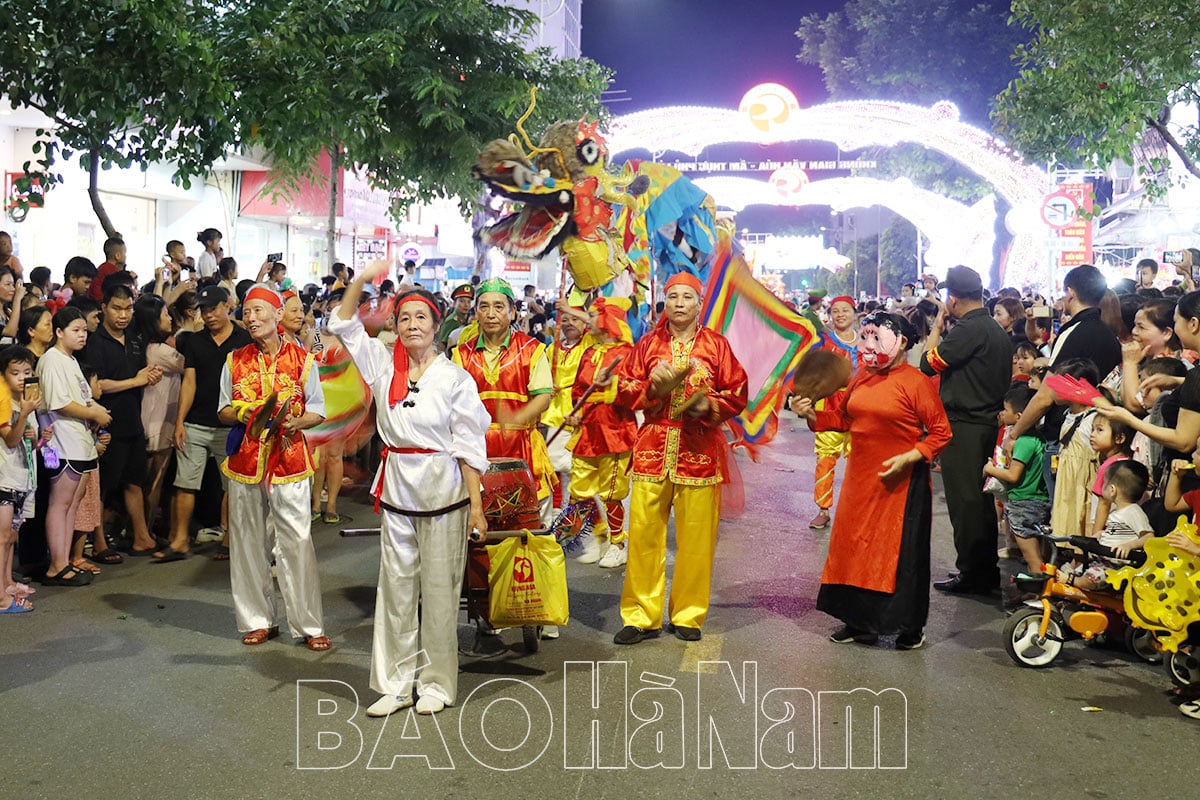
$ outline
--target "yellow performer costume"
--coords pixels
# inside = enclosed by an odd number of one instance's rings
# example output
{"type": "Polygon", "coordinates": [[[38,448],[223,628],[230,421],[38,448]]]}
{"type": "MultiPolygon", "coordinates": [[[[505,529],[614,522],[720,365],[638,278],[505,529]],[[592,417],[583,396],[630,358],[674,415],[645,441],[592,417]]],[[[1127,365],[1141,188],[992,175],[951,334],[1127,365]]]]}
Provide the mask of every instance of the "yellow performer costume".
{"type": "MultiPolygon", "coordinates": [[[[817,460],[814,479],[814,501],[818,508],[818,514],[809,527],[822,528],[828,525],[828,511],[833,507],[833,492],[836,463],[839,457],[850,455],[851,441],[849,432],[821,431],[814,434],[814,449],[817,460]]],[[[858,356],[857,349],[858,337],[856,332],[850,343],[843,342],[833,330],[827,330],[822,337],[821,347],[849,360],[856,371],[858,366],[858,356]]],[[[823,399],[816,406],[817,411],[826,410],[828,401],[823,399]]],[[[849,297],[837,297],[832,302],[849,302],[853,305],[849,297]]]]}
{"type": "MultiPolygon", "coordinates": [[[[622,365],[619,390],[624,404],[643,411],[645,419],[634,447],[632,461],[633,482],[627,568],[620,606],[624,628],[613,640],[620,644],[632,644],[657,634],[661,625],[665,593],[666,530],[671,511],[675,512],[676,557],[668,614],[679,638],[685,638],[680,629],[687,629],[690,639],[697,639],[707,616],[720,508],[720,485],[724,480],[727,449],[722,423],[741,412],[747,404],[747,377],[725,337],[708,328],[698,326],[692,339],[677,339],[670,331],[664,315],[657,329],[642,338],[622,365]],[[670,365],[677,374],[690,369],[685,379],[665,397],[651,396],[651,374],[662,361],[670,365]],[[709,408],[701,416],[690,410],[698,393],[705,394],[709,408]]],[[[673,276],[665,286],[669,303],[673,285],[683,284],[700,296],[700,281],[686,272],[673,276]]]]}

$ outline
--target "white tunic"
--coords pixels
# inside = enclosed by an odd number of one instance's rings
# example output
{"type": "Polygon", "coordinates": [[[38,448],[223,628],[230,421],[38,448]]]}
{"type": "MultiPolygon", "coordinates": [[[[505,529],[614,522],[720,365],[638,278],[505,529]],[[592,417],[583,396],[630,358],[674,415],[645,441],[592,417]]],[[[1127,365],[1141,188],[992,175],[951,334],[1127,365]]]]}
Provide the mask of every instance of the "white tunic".
{"type": "MultiPolygon", "coordinates": [[[[368,336],[357,316],[345,321],[337,314],[332,314],[327,324],[330,331],[340,337],[361,375],[371,389],[376,405],[376,427],[384,443],[390,447],[432,450],[436,453],[389,453],[379,467],[384,476],[381,499],[390,506],[407,511],[433,511],[458,503],[468,496],[458,463],[458,458],[482,474],[487,471],[486,432],[492,421],[479,397],[475,381],[464,369],[445,358],[437,357],[421,376],[408,399],[413,405],[406,407],[401,403],[389,407],[388,396],[393,374],[393,354],[381,342],[368,336]]],[[[379,485],[380,475],[376,474],[375,485],[379,485]]]]}

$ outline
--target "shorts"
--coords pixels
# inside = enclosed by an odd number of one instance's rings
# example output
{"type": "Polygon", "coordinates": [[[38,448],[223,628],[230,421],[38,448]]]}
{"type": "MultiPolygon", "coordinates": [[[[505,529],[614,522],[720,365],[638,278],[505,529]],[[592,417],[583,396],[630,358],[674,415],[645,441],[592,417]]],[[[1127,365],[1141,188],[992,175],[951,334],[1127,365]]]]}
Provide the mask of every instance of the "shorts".
{"type": "Polygon", "coordinates": [[[13,519],[12,526],[14,530],[18,528],[23,520],[33,516],[35,491],[34,489],[23,490],[0,488],[0,506],[9,505],[13,507],[13,519]]]}
{"type": "MultiPolygon", "coordinates": [[[[185,445],[177,454],[174,486],[179,489],[195,492],[201,488],[207,461],[211,458],[219,464],[226,458],[226,443],[230,429],[222,427],[208,427],[184,422],[185,445]]],[[[222,486],[227,488],[227,477],[221,472],[222,486]]]]}
{"type": "Polygon", "coordinates": [[[1051,513],[1051,504],[1049,500],[1030,499],[1028,500],[1009,500],[1005,505],[1005,517],[1014,536],[1024,539],[1033,538],[1036,534],[1036,527],[1049,524],[1051,513]]]}
{"type": "Polygon", "coordinates": [[[83,476],[90,472],[95,471],[98,467],[98,460],[94,459],[88,460],[69,460],[60,458],[59,466],[55,469],[46,468],[46,473],[51,479],[55,479],[68,469],[78,475],[83,476]]]}
{"type": "Polygon", "coordinates": [[[114,436],[99,461],[100,467],[100,496],[106,506],[112,506],[117,504],[116,494],[129,485],[144,486],[147,469],[147,441],[144,436],[126,437],[119,438],[114,436]]]}

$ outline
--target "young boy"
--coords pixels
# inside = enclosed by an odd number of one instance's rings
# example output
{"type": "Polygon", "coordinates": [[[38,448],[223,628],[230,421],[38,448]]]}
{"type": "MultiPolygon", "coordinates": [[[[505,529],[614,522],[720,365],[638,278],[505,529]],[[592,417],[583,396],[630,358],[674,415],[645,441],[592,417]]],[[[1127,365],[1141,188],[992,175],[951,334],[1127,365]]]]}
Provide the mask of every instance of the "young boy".
{"type": "MultiPolygon", "coordinates": [[[[1011,462],[1006,468],[989,461],[984,468],[984,476],[997,478],[1011,486],[1005,508],[1005,518],[1022,554],[1031,575],[1040,575],[1043,563],[1040,543],[1035,537],[1036,528],[1049,522],[1051,509],[1049,496],[1043,474],[1044,444],[1040,437],[1031,432],[1018,438],[1014,444],[1011,462]]],[[[1003,399],[1004,407],[999,417],[1000,425],[1014,425],[1036,392],[1026,386],[1019,386],[1009,390],[1003,399]]]]}
{"type": "Polygon", "coordinates": [[[9,346],[0,351],[0,373],[4,377],[0,389],[0,453],[0,613],[17,613],[33,610],[27,598],[34,591],[24,584],[14,583],[12,576],[13,546],[22,520],[33,514],[35,474],[29,467],[32,461],[32,450],[37,434],[37,426],[33,416],[41,401],[40,387],[32,381],[36,359],[32,352],[22,346],[9,346]]]}
{"type": "MultiPolygon", "coordinates": [[[[1099,538],[1100,544],[1112,549],[1118,558],[1125,558],[1132,550],[1142,549],[1153,533],[1149,520],[1142,508],[1138,504],[1146,490],[1150,474],[1145,466],[1133,460],[1123,460],[1111,464],[1104,475],[1103,494],[1113,505],[1099,538]]],[[[1121,567],[1108,559],[1093,558],[1081,575],[1074,580],[1074,585],[1084,589],[1095,589],[1106,586],[1106,570],[1121,567]]]]}
{"type": "Polygon", "coordinates": [[[1200,488],[1196,488],[1197,480],[1200,475],[1200,439],[1198,439],[1190,460],[1178,459],[1173,460],[1170,465],[1169,475],[1165,489],[1163,503],[1165,510],[1172,513],[1191,511],[1194,523],[1200,512],[1200,488]],[[1184,483],[1186,482],[1188,490],[1184,491],[1184,483]]]}

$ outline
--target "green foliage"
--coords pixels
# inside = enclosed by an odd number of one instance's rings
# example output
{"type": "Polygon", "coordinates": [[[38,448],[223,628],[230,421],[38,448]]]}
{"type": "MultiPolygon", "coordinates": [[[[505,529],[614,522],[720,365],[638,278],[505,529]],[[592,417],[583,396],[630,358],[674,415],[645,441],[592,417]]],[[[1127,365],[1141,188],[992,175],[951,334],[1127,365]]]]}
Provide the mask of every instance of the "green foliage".
{"type": "Polygon", "coordinates": [[[804,17],[796,34],[802,43],[798,60],[821,67],[827,89],[833,99],[882,99],[927,104],[948,99],[957,103],[965,119],[981,125],[987,121],[990,101],[1017,72],[1009,59],[1015,47],[1026,39],[1024,31],[1008,26],[1009,0],[976,0],[966,3],[943,0],[849,0],[841,11],[825,15],[811,14],[804,17]]]}
{"type": "Polygon", "coordinates": [[[917,281],[916,246],[916,228],[903,218],[894,218],[880,236],[870,236],[847,242],[842,249],[843,254],[852,260],[852,264],[837,272],[819,270],[812,286],[828,290],[831,296],[845,294],[857,297],[855,289],[855,264],[857,264],[857,292],[865,291],[870,296],[875,296],[876,278],[882,255],[882,290],[894,297],[900,297],[902,284],[917,281]]]}
{"type": "Polygon", "coordinates": [[[227,0],[5,0],[6,29],[0,53],[0,88],[14,104],[38,107],[54,121],[54,130],[39,131],[39,160],[26,168],[41,173],[43,185],[59,179],[53,168],[60,159],[98,154],[98,166],[173,163],[175,179],[185,186],[233,148],[267,155],[287,178],[308,174],[318,153],[341,144],[348,161],[366,166],[379,187],[403,193],[404,202],[458,193],[469,198],[477,191],[468,174],[476,153],[485,141],[508,134],[528,103],[530,86],[539,86],[539,120],[529,121],[532,133],[550,119],[598,114],[608,72],[590,61],[557,62],[546,51],[526,52],[521,43],[537,19],[530,13],[476,0],[227,0]]]}
{"type": "MultiPolygon", "coordinates": [[[[995,119],[997,126],[1027,158],[1074,166],[1106,166],[1116,160],[1138,162],[1147,129],[1155,130],[1176,151],[1193,174],[1200,175],[1200,128],[1190,123],[1177,138],[1166,127],[1170,107],[1179,101],[1200,101],[1196,55],[1200,48],[1200,5],[1172,0],[1014,0],[1013,18],[1037,32],[1032,42],[1017,49],[1015,58],[1021,72],[999,97],[995,119]]],[[[1164,191],[1168,182],[1162,157],[1141,164],[1152,193],[1164,191]]]]}
{"type": "Polygon", "coordinates": [[[53,169],[58,161],[79,155],[86,169],[94,153],[99,166],[145,165],[160,161],[174,162],[176,179],[185,184],[221,156],[232,137],[233,126],[225,110],[233,100],[233,91],[220,74],[219,57],[210,36],[214,18],[212,4],[180,0],[113,0],[109,2],[81,2],[69,0],[6,0],[3,11],[6,23],[0,55],[0,88],[14,106],[31,106],[44,112],[53,122],[53,129],[37,130],[36,160],[25,165],[26,171],[37,175],[46,189],[62,179],[53,169]]]}

